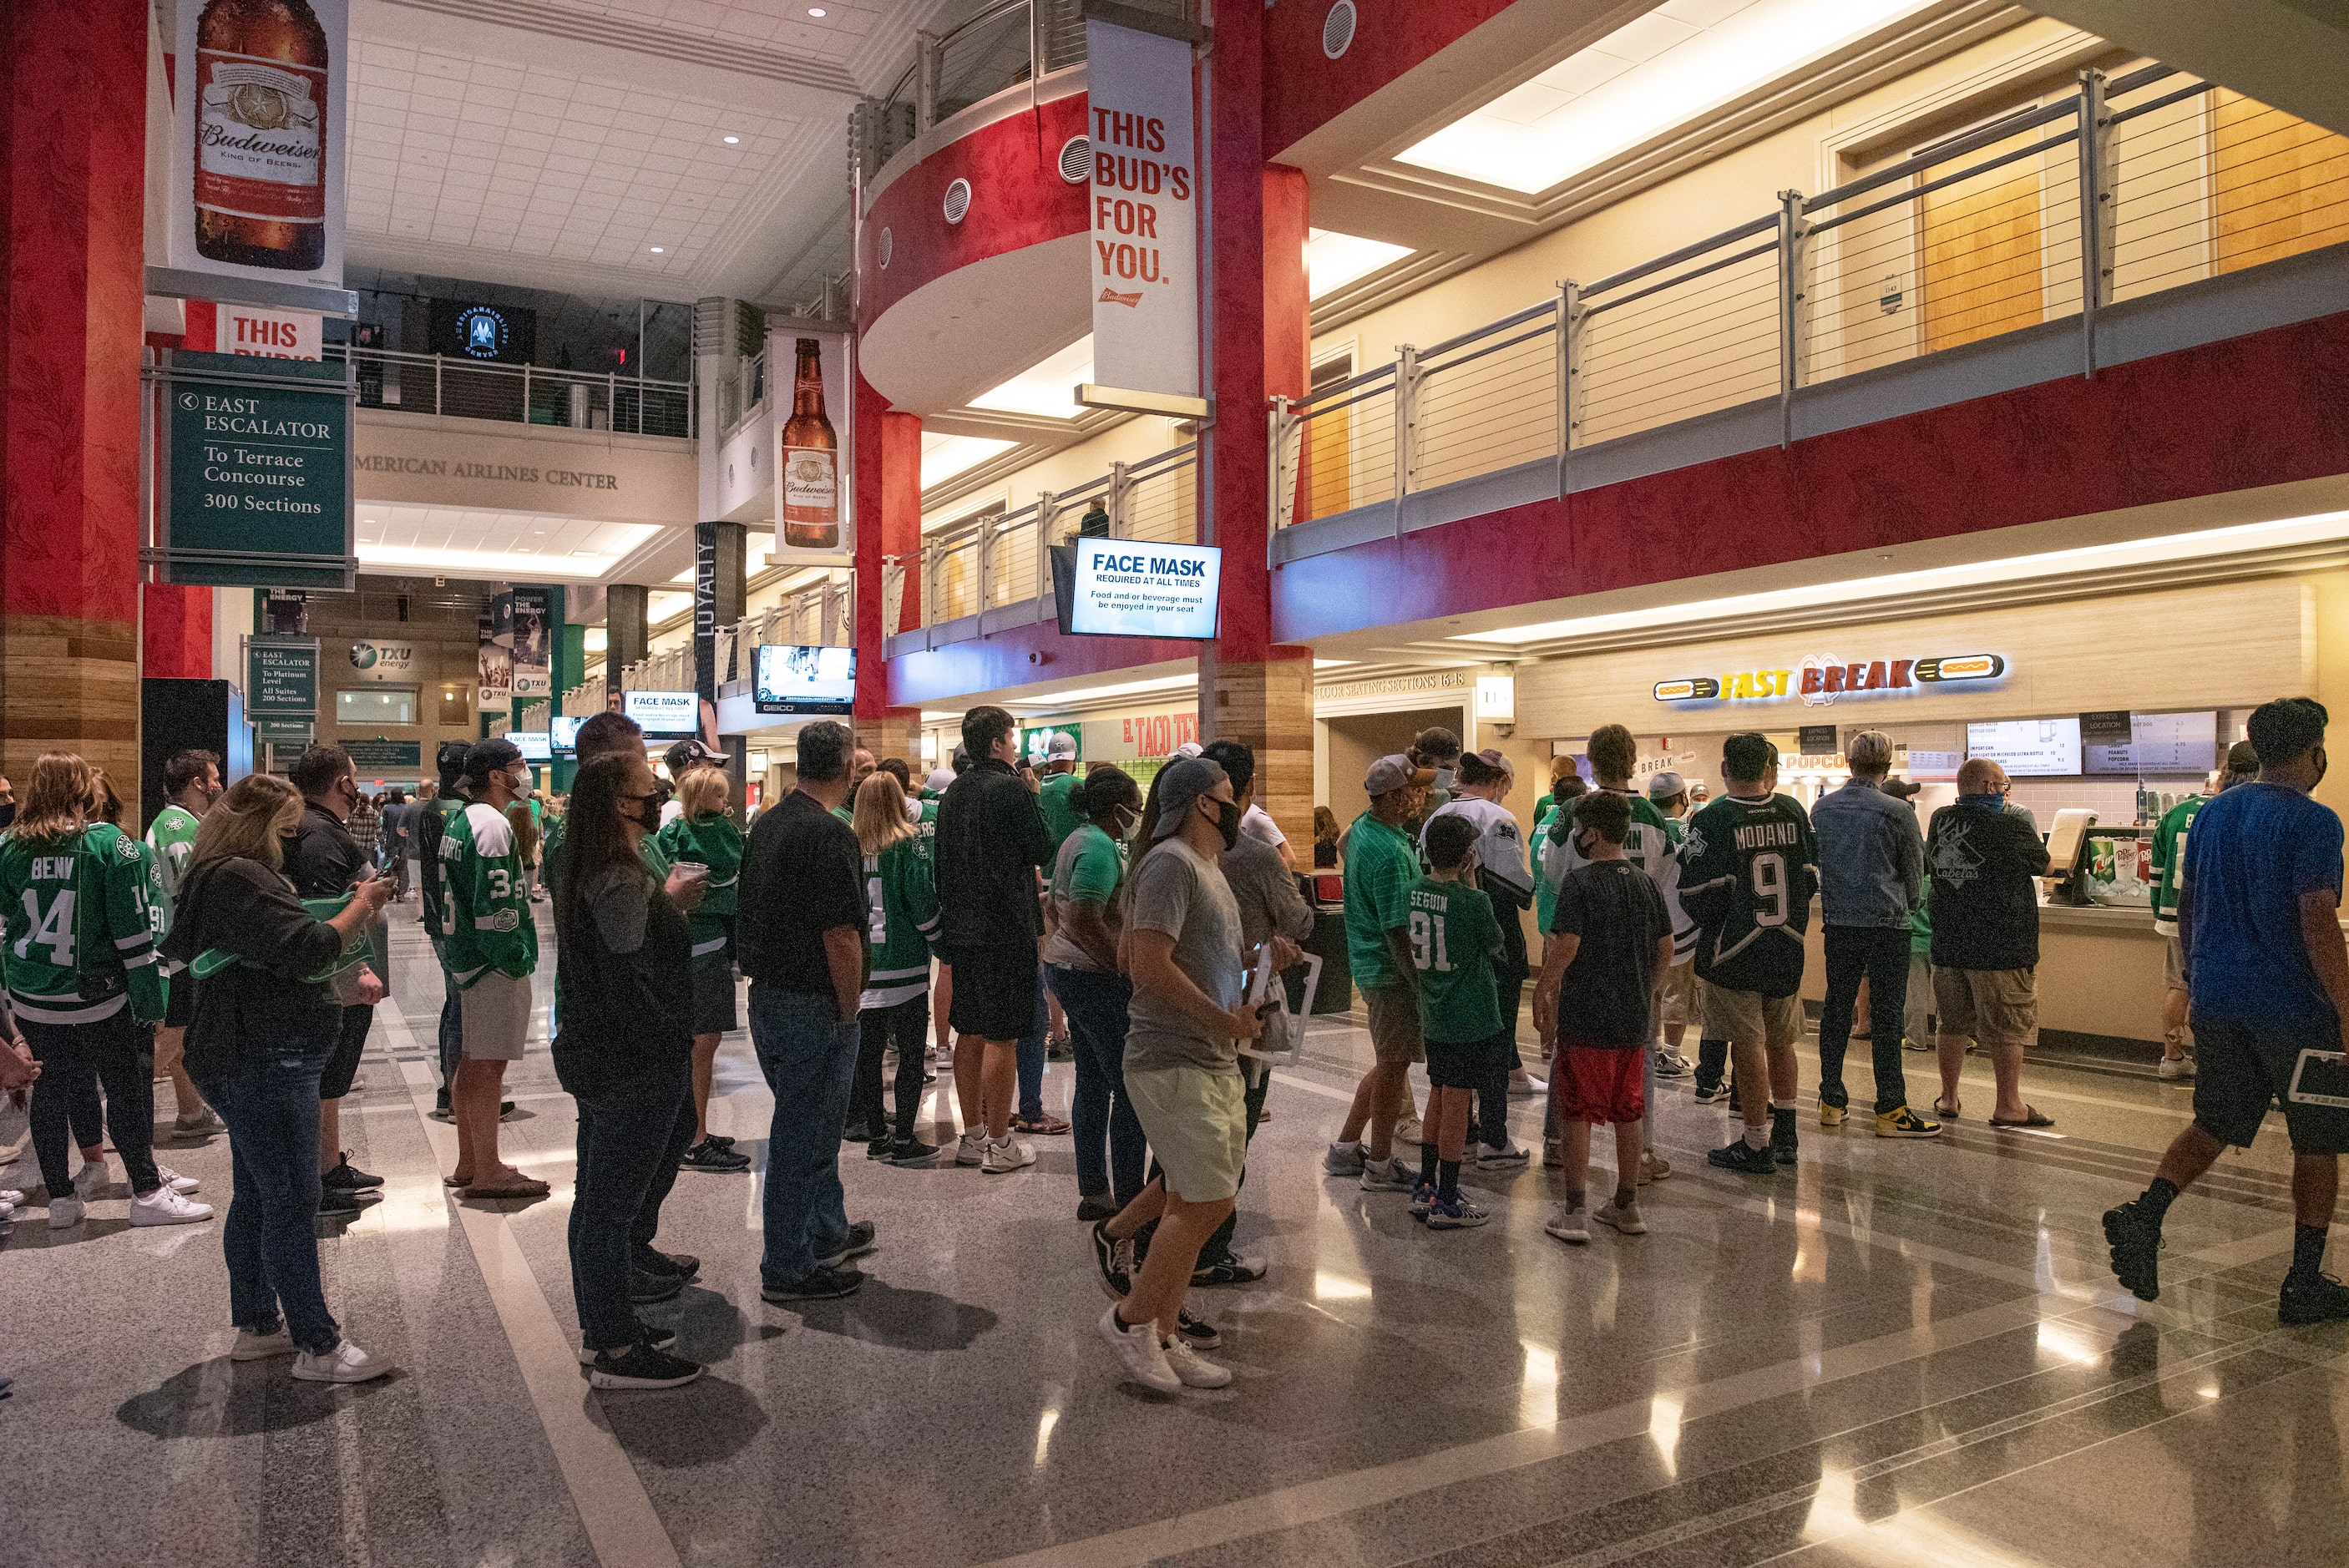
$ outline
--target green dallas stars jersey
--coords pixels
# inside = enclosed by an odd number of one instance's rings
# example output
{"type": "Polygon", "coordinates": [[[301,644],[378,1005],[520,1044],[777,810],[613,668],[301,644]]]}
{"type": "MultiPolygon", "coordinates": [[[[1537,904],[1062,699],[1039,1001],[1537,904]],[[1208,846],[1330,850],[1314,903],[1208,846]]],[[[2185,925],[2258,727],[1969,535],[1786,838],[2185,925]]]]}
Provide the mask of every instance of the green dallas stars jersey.
{"type": "Polygon", "coordinates": [[[164,995],[149,910],[150,862],[144,844],[108,824],[95,823],[76,841],[28,842],[12,833],[0,838],[0,959],[12,1006],[18,1016],[47,1024],[85,1024],[109,1017],[128,1005],[139,1020],[150,1022],[162,1017],[164,995]]]}
{"type": "Polygon", "coordinates": [[[523,866],[511,827],[503,814],[490,805],[476,803],[449,820],[440,841],[439,859],[442,874],[441,923],[446,934],[446,965],[460,989],[469,988],[489,969],[516,978],[528,977],[536,967],[537,940],[523,866]]]}
{"type": "Polygon", "coordinates": [[[2209,798],[2198,793],[2189,796],[2161,817],[2152,840],[2151,864],[2156,874],[2151,895],[2156,931],[2167,935],[2176,935],[2178,896],[2183,881],[2186,845],[2191,820],[2209,798]]]}
{"type": "Polygon", "coordinates": [[[693,819],[679,816],[662,827],[655,837],[641,842],[654,845],[667,862],[661,873],[676,864],[701,864],[709,870],[704,899],[687,916],[696,962],[723,962],[731,938],[745,839],[740,828],[721,811],[693,819]]]}
{"type": "Polygon", "coordinates": [[[869,973],[860,1008],[893,1006],[926,993],[929,983],[931,956],[938,933],[939,906],[935,890],[933,860],[934,829],[926,821],[912,835],[864,860],[868,897],[869,973]]]}
{"type": "Polygon", "coordinates": [[[176,804],[168,805],[151,821],[145,841],[153,856],[159,890],[157,939],[168,933],[179,888],[191,858],[201,819],[176,804]]]}

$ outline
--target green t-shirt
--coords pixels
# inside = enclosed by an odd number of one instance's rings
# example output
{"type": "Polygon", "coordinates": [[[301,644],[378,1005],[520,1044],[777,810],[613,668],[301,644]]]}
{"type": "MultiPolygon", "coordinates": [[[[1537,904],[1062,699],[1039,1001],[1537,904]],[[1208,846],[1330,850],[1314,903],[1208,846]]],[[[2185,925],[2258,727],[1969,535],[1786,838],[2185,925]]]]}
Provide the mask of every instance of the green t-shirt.
{"type": "Polygon", "coordinates": [[[1069,798],[1081,781],[1074,772],[1052,775],[1040,782],[1038,805],[1055,851],[1080,826],[1080,818],[1069,798]]]}
{"type": "MultiPolygon", "coordinates": [[[[1050,892],[1056,914],[1062,914],[1071,904],[1080,903],[1111,904],[1123,882],[1126,867],[1122,846],[1106,831],[1094,823],[1081,823],[1063,841],[1054,861],[1050,892]]],[[[1100,966],[1065,930],[1057,928],[1047,941],[1043,955],[1047,963],[1098,973],[1100,966]]]]}
{"type": "Polygon", "coordinates": [[[1459,1046],[1479,1043],[1497,1035],[1503,1027],[1494,964],[1501,950],[1501,933],[1490,897],[1479,889],[1455,881],[1440,881],[1431,876],[1419,879],[1409,892],[1409,935],[1413,962],[1419,976],[1419,1002],[1423,1032],[1430,1042],[1459,1046]]]}
{"type": "Polygon", "coordinates": [[[1356,818],[1347,835],[1343,883],[1349,962],[1354,985],[1361,987],[1391,987],[1402,983],[1385,934],[1409,925],[1409,893],[1421,874],[1414,843],[1402,829],[1384,823],[1368,810],[1356,818]]]}
{"type": "Polygon", "coordinates": [[[2151,894],[2156,930],[2166,934],[2175,934],[2179,888],[2183,879],[2185,850],[2190,821],[2208,798],[2196,793],[2180,801],[2161,818],[2154,834],[2151,859],[2156,876],[2151,894]]]}

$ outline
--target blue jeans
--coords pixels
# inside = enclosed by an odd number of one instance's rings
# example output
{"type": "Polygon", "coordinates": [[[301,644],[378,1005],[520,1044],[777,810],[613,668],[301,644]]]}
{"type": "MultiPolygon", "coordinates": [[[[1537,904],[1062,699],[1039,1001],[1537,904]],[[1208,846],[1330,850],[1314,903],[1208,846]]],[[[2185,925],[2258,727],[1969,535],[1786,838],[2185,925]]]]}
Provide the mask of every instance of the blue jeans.
{"type": "Polygon", "coordinates": [[[1122,976],[1053,965],[1047,966],[1050,985],[1065,1012],[1075,1053],[1075,1081],[1071,1109],[1078,1186],[1081,1197],[1111,1196],[1122,1209],[1138,1194],[1143,1184],[1146,1137],[1125,1092],[1122,1066],[1128,1028],[1132,985],[1122,976]]]}
{"type": "Polygon", "coordinates": [[[1018,1115],[1031,1121],[1040,1119],[1044,1114],[1041,1095],[1042,1083],[1047,1063],[1046,1037],[1050,1014],[1045,1003],[1044,965],[1039,964],[1034,1005],[1030,1028],[1017,1041],[1018,1115]]]}
{"type": "Polygon", "coordinates": [[[574,1299],[585,1344],[592,1349],[623,1349],[636,1340],[636,1322],[629,1299],[630,1264],[637,1230],[647,1211],[657,1223],[658,1202],[651,1198],[657,1182],[665,1190],[674,1180],[678,1149],[677,1106],[684,1105],[686,1135],[691,1132],[690,1061],[682,1057],[675,1063],[574,1096],[578,1117],[575,1193],[567,1233],[574,1299]]]}
{"type": "Polygon", "coordinates": [[[857,1055],[859,1019],[838,1017],[833,997],[786,992],[755,982],[750,992],[750,1027],[755,1052],[775,1102],[768,1144],[763,1209],[764,1244],[761,1265],[763,1282],[778,1285],[796,1281],[813,1272],[817,1259],[844,1246],[848,1232],[838,1161],[857,1055]]]}
{"type": "Polygon", "coordinates": [[[1907,1100],[1901,1044],[1909,971],[1909,934],[1905,927],[1829,926],[1823,933],[1827,983],[1818,1026],[1822,1102],[1842,1107],[1849,1101],[1842,1073],[1854,1022],[1857,990],[1864,976],[1870,991],[1871,1047],[1878,1114],[1899,1109],[1907,1100]]]}
{"type": "Polygon", "coordinates": [[[221,1072],[197,1075],[198,1087],[228,1128],[233,1162],[233,1196],[221,1233],[230,1282],[232,1320],[238,1328],[274,1333],[282,1320],[297,1347],[313,1353],[331,1350],[342,1337],[324,1298],[314,1229],[321,1193],[317,1142],[320,1078],[339,1030],[339,1009],[326,1008],[313,1032],[264,1043],[244,1042],[235,1065],[221,1072]]]}

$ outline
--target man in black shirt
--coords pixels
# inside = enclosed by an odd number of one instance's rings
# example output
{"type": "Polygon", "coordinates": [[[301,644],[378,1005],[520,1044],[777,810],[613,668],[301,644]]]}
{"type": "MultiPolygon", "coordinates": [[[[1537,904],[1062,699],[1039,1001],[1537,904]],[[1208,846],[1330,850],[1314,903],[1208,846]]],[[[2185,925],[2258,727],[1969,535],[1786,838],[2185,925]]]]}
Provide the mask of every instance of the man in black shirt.
{"type": "Polygon", "coordinates": [[[798,737],[797,789],[761,814],[749,837],[738,892],[740,965],[750,979],[750,1026],[756,1055],[774,1099],[763,1206],[762,1298],[772,1303],[823,1299],[852,1294],[864,1276],[843,1264],[874,1247],[873,1224],[847,1222],[837,1161],[857,1054],[868,911],[860,852],[853,831],[831,813],[848,798],[853,736],[845,725],[827,720],[808,725],[798,737]]]}
{"type": "Polygon", "coordinates": [[[988,1173],[1009,1172],[1033,1162],[1033,1150],[1010,1135],[1017,1092],[1017,1041],[1030,1031],[1041,1005],[1038,944],[1041,935],[1038,871],[1055,852],[1034,792],[1013,769],[1019,752],[1017,723],[1002,707],[982,707],[968,710],[962,722],[964,743],[972,760],[940,802],[935,848],[942,954],[955,973],[950,1023],[956,1032],[955,1084],[964,1127],[956,1163],[982,1165],[988,1173]]]}
{"type": "Polygon", "coordinates": [[[1969,1040],[1976,1038],[1991,1056],[1997,1086],[1992,1127],[2047,1127],[2054,1123],[2021,1098],[2020,1071],[2024,1051],[2036,1037],[2035,967],[2039,958],[2036,878],[2048,871],[2049,855],[2029,818],[2006,808],[2011,781],[1995,760],[1972,757],[1960,769],[1958,802],[1935,811],[1927,834],[1925,858],[1930,879],[1931,951],[1942,1095],[1934,1109],[1945,1119],[1955,1120],[1960,1110],[1959,1086],[1969,1040]]]}
{"type": "MultiPolygon", "coordinates": [[[[372,857],[346,827],[360,798],[351,758],[339,748],[313,744],[295,760],[287,777],[306,800],[300,825],[285,848],[284,869],[297,895],[306,900],[338,897],[372,872],[372,857]]],[[[357,1169],[339,1145],[339,1101],[350,1089],[371,1024],[374,1002],[383,995],[382,979],[362,965],[352,991],[337,997],[344,1002],[339,1037],[321,1078],[319,1157],[322,1172],[321,1213],[347,1216],[360,1212],[359,1194],[381,1187],[381,1178],[357,1169]]]]}

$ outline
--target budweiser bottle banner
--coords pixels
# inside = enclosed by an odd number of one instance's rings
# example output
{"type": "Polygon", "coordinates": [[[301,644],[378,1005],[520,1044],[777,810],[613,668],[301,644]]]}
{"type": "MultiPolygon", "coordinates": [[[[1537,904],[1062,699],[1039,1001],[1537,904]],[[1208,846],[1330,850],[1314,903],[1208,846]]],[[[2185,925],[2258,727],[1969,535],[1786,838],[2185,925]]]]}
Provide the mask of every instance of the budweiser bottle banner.
{"type": "Polygon", "coordinates": [[[1090,141],[1093,162],[1090,263],[1094,385],[1189,398],[1199,396],[1196,154],[1192,49],[1190,43],[1090,18],[1086,22],[1090,141]]]}
{"type": "Polygon", "coordinates": [[[775,560],[811,564],[853,564],[854,546],[853,510],[853,443],[847,340],[843,334],[775,325],[767,337],[768,395],[775,412],[775,560]]]}
{"type": "Polygon", "coordinates": [[[349,0],[180,0],[176,12],[168,256],[171,267],[230,276],[340,285],[342,280],[349,0]]]}

